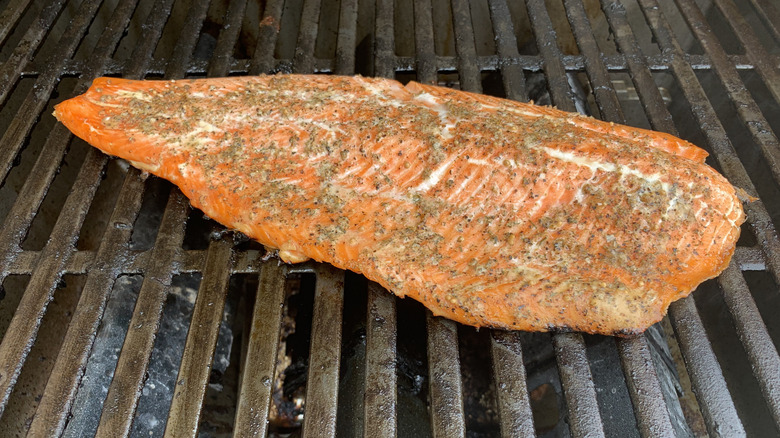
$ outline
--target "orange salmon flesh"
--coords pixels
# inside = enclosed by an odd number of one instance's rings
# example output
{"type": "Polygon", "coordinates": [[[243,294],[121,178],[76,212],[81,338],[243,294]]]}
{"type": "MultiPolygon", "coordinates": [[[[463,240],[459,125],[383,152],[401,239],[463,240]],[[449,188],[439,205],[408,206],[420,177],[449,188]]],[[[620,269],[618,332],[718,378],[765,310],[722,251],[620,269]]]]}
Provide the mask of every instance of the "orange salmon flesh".
{"type": "Polygon", "coordinates": [[[173,182],[204,214],[277,250],[282,260],[292,263],[313,259],[362,274],[396,294],[420,301],[434,313],[468,325],[532,331],[565,330],[622,335],[639,333],[662,318],[671,302],[687,295],[703,281],[716,276],[729,264],[745,217],[734,187],[705,163],[706,151],[670,135],[600,121],[550,108],[411,82],[405,86],[394,80],[320,75],[277,75],[169,81],[135,81],[113,78],[97,78],[86,93],[57,105],[54,115],[76,135],[106,153],[127,159],[132,165],[173,182]]]}

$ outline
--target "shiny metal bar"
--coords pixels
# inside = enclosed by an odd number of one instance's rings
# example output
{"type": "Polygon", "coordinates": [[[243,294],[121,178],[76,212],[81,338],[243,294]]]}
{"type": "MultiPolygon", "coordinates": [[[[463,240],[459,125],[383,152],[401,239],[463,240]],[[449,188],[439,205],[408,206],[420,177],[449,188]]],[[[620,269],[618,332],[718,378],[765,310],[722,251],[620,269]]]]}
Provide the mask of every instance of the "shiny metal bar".
{"type": "Polygon", "coordinates": [[[449,438],[460,437],[465,437],[466,429],[465,423],[463,389],[461,378],[457,325],[452,321],[433,316],[430,311],[426,311],[428,332],[427,345],[429,373],[430,406],[431,424],[434,438],[443,437],[449,438]]]}
{"type": "Polygon", "coordinates": [[[263,264],[253,310],[251,326],[240,383],[233,436],[238,437],[264,437],[267,433],[267,418],[271,401],[273,381],[276,370],[277,354],[285,295],[285,269],[279,266],[275,259],[263,264]]]}
{"type": "Polygon", "coordinates": [[[502,437],[532,437],[536,435],[532,415],[520,340],[516,332],[493,330],[491,334],[491,355],[494,377],[496,384],[498,408],[502,437]]]}
{"type": "Polygon", "coordinates": [[[211,242],[203,272],[203,278],[198,293],[176,382],[177,382],[167,420],[165,431],[165,437],[195,437],[197,433],[203,400],[208,382],[220,324],[222,320],[227,289],[230,275],[232,244],[224,240],[211,242]]]}
{"type": "MultiPolygon", "coordinates": [[[[727,436],[744,436],[744,431],[721,370],[705,332],[694,303],[690,296],[671,304],[669,311],[686,363],[699,404],[710,434],[718,436],[721,432],[727,436]]],[[[651,124],[655,129],[677,135],[676,129],[670,115],[663,102],[648,67],[639,56],[641,52],[628,22],[624,7],[609,0],[602,0],[602,7],[621,51],[627,56],[629,70],[651,124]]]]}
{"type": "Polygon", "coordinates": [[[364,409],[364,426],[363,437],[368,438],[394,438],[397,434],[397,396],[396,381],[397,327],[395,297],[375,283],[371,282],[368,287],[368,306],[366,332],[366,363],[364,409]]]}
{"type": "MultiPolygon", "coordinates": [[[[65,4],[65,0],[54,0],[43,9],[38,17],[27,30],[15,49],[8,58],[0,67],[0,106],[4,103],[13,87],[19,81],[21,71],[32,58],[45,36],[51,29],[51,27],[65,4]]],[[[3,27],[0,27],[0,41],[2,41],[5,35],[2,31],[3,27]]],[[[5,11],[15,11],[13,6],[5,11]]],[[[19,6],[25,3],[18,2],[19,6]]]]}
{"type": "Polygon", "coordinates": [[[306,395],[306,409],[302,434],[307,437],[331,437],[335,435],[341,353],[341,327],[344,293],[344,272],[328,265],[318,265],[315,270],[317,274],[315,293],[314,309],[306,395]]]}
{"type": "Polygon", "coordinates": [[[776,425],[780,428],[780,357],[763,321],[746,282],[739,268],[732,262],[726,270],[718,277],[718,281],[722,288],[724,301],[728,307],[734,321],[737,333],[742,342],[755,375],[776,425]]]}
{"type": "Polygon", "coordinates": [[[314,51],[318,28],[321,4],[321,0],[304,0],[297,42],[293,62],[293,71],[296,73],[313,73],[314,69],[314,51]]]}
{"type": "MultiPolygon", "coordinates": [[[[489,0],[490,13],[496,40],[496,46],[499,58],[506,60],[518,58],[519,54],[517,47],[517,40],[514,31],[508,6],[505,0],[489,0]]],[[[502,76],[503,87],[507,98],[514,100],[527,101],[527,96],[525,79],[522,66],[516,63],[510,62],[505,62],[499,66],[502,76]]]]}
{"type": "Polygon", "coordinates": [[[161,315],[173,274],[177,251],[181,246],[184,236],[184,227],[188,210],[188,203],[177,189],[172,189],[158,233],[158,237],[146,267],[145,276],[119,357],[103,408],[96,434],[97,437],[107,437],[128,436],[130,432],[134,413],[141,395],[145,373],[149,364],[161,315]]]}

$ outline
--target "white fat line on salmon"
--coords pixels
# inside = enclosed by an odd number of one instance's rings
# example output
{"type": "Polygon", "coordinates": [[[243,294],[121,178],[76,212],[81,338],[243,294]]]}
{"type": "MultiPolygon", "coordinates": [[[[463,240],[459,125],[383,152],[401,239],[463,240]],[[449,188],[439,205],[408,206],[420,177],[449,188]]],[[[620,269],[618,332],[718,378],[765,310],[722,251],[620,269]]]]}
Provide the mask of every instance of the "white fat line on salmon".
{"type": "Polygon", "coordinates": [[[152,100],[152,97],[142,92],[138,91],[122,90],[121,89],[116,91],[116,95],[126,97],[131,97],[140,100],[147,101],[147,102],[152,100]]]}
{"type": "Polygon", "coordinates": [[[591,160],[585,157],[579,156],[571,152],[566,152],[547,147],[538,147],[545,153],[554,158],[580,166],[586,167],[593,171],[601,170],[607,172],[618,172],[622,177],[628,175],[636,177],[650,184],[659,183],[665,192],[670,190],[670,184],[666,182],[660,181],[661,175],[657,173],[649,175],[643,173],[637,170],[627,166],[591,160]]]}
{"type": "Polygon", "coordinates": [[[450,116],[449,110],[443,105],[433,96],[428,93],[423,93],[414,97],[414,99],[423,103],[427,107],[435,111],[437,114],[442,125],[441,136],[444,141],[450,139],[454,136],[450,132],[451,129],[455,127],[455,123],[450,116]]]}
{"type": "Polygon", "coordinates": [[[458,156],[455,156],[445,161],[429,174],[431,175],[428,178],[413,189],[414,190],[423,192],[427,191],[432,187],[436,185],[444,174],[455,160],[458,156]]]}
{"type": "MultiPolygon", "coordinates": [[[[698,210],[694,213],[694,217],[701,220],[700,217],[701,213],[709,207],[709,205],[705,202],[701,200],[699,200],[700,204],[700,206],[698,210]]],[[[709,218],[704,224],[705,227],[710,225],[712,221],[709,218]]]]}

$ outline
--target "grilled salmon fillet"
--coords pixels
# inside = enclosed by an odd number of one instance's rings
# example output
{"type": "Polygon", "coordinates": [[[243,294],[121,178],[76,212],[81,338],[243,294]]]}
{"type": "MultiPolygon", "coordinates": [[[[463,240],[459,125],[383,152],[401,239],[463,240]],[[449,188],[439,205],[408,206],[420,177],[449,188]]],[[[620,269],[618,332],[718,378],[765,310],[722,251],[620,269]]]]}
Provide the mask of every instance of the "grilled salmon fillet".
{"type": "Polygon", "coordinates": [[[398,296],[418,299],[434,313],[469,325],[534,331],[571,330],[603,334],[637,334],[662,318],[669,304],[725,269],[733,253],[745,214],[732,186],[704,162],[706,152],[674,136],[605,122],[549,108],[411,82],[405,86],[393,80],[335,76],[279,75],[172,81],[135,81],[112,78],[97,78],[86,93],[57,105],[54,115],[75,134],[106,153],[126,159],[139,168],[173,182],[204,214],[277,250],[284,261],[294,263],[312,259],[366,275],[398,296]]]}

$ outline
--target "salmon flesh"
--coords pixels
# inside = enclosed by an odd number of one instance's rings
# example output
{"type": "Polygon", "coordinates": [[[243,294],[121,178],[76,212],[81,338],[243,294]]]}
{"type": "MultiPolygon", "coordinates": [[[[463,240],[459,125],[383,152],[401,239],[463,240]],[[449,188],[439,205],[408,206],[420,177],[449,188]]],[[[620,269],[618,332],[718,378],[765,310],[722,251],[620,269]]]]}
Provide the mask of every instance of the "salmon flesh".
{"type": "Polygon", "coordinates": [[[112,78],[97,78],[86,93],[57,105],[54,115],[79,137],[108,154],[124,158],[136,167],[173,182],[204,214],[277,250],[282,260],[292,263],[313,259],[365,275],[398,296],[415,298],[436,314],[473,326],[535,331],[572,330],[602,334],[637,334],[662,318],[671,302],[689,294],[700,282],[718,275],[730,263],[745,215],[732,185],[704,162],[707,153],[692,144],[666,134],[604,122],[550,108],[411,82],[407,86],[388,79],[311,75],[280,75],[168,81],[135,81],[112,78]]]}

